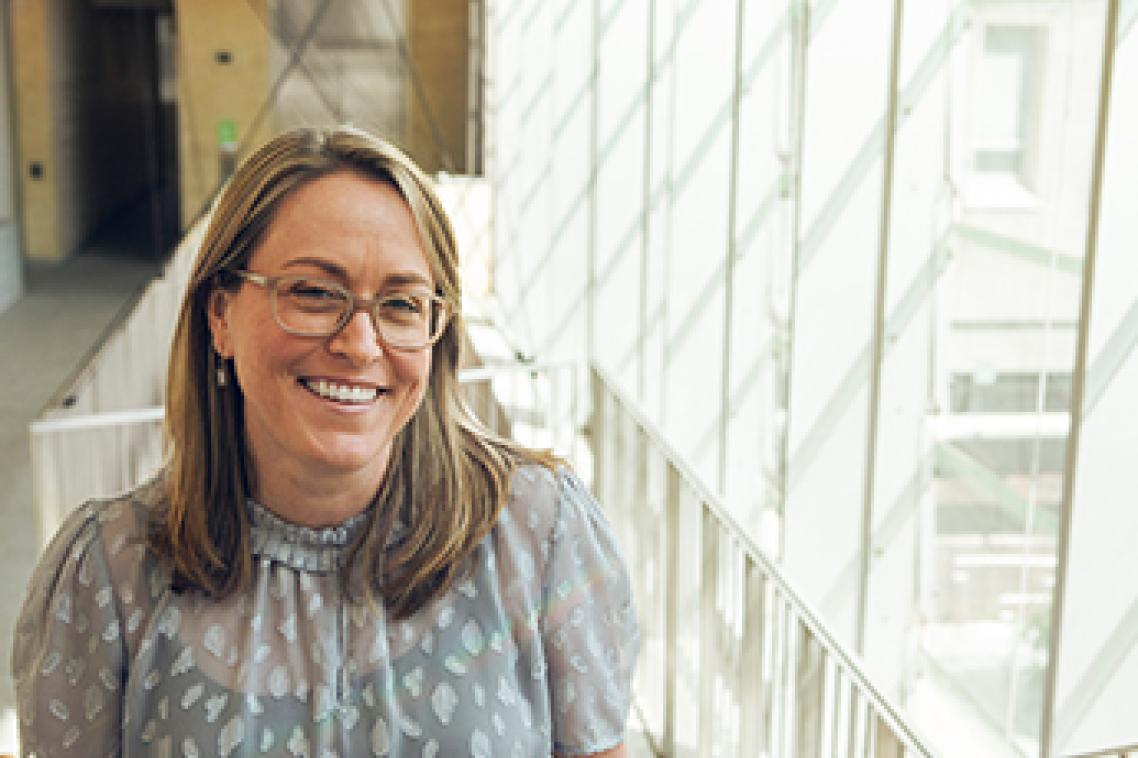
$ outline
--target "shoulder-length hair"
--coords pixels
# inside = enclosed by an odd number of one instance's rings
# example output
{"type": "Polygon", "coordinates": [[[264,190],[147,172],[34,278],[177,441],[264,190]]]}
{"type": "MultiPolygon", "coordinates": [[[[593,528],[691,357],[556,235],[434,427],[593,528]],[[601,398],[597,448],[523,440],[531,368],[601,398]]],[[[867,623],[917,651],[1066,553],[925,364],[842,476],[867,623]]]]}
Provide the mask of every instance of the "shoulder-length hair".
{"type": "Polygon", "coordinates": [[[467,559],[493,526],[508,495],[510,474],[521,459],[555,465],[551,455],[526,450],[487,433],[461,400],[457,375],[464,334],[458,262],[452,226],[429,181],[408,157],[387,142],[354,128],[298,129],[276,137],[244,160],[218,198],[193,267],[173,338],[167,383],[165,432],[168,452],[166,500],[152,514],[147,544],[171,566],[176,590],[194,589],[219,599],[249,586],[253,569],[246,504],[252,479],[244,434],[242,395],[234,380],[221,385],[214,379],[220,362],[213,351],[206,311],[210,295],[218,287],[238,287],[227,273],[244,268],[285,197],[306,183],[333,172],[350,171],[391,184],[399,192],[411,210],[438,293],[449,302],[452,315],[440,340],[434,345],[428,387],[420,406],[393,442],[392,455],[366,529],[350,549],[341,576],[362,576],[367,591],[397,617],[410,615],[446,591],[467,565],[467,559]],[[388,540],[401,522],[399,540],[388,540]]]}

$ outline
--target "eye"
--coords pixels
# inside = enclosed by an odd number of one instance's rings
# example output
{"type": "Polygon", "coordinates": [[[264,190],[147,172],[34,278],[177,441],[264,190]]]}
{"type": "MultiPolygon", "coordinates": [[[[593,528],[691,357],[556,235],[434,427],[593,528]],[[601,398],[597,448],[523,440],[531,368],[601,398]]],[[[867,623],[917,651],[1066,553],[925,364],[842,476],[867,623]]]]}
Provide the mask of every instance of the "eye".
{"type": "Polygon", "coordinates": [[[345,300],[344,294],[336,288],[328,284],[313,280],[298,279],[282,281],[282,293],[291,298],[308,302],[330,301],[341,302],[345,300]]]}
{"type": "Polygon", "coordinates": [[[413,295],[405,294],[396,294],[384,298],[382,305],[385,310],[395,313],[402,314],[415,314],[423,312],[424,308],[424,299],[413,295]]]}

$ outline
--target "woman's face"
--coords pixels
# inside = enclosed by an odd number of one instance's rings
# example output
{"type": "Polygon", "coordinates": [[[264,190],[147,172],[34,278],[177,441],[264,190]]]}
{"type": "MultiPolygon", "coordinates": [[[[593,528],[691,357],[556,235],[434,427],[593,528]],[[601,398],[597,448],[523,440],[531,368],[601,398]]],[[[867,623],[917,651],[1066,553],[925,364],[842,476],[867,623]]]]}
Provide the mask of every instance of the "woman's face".
{"type": "MultiPolygon", "coordinates": [[[[370,315],[358,310],[340,331],[330,337],[303,337],[284,332],[274,320],[268,289],[246,280],[236,292],[216,291],[211,297],[209,318],[215,349],[223,358],[231,358],[243,400],[246,439],[258,480],[277,475],[296,476],[362,475],[378,484],[386,468],[394,437],[409,421],[424,396],[430,370],[431,350],[392,350],[379,341],[370,315]]],[[[434,283],[409,207],[393,186],[346,171],[327,175],[301,186],[285,199],[247,264],[247,270],[266,276],[304,276],[337,282],[359,297],[371,298],[394,291],[434,291],[434,283]]]]}

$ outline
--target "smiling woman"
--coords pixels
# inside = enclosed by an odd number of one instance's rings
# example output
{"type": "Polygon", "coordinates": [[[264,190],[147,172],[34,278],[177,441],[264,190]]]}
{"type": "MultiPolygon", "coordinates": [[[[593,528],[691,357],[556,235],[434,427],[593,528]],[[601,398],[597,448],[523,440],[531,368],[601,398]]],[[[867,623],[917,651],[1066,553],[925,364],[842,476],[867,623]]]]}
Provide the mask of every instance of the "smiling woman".
{"type": "Polygon", "coordinates": [[[19,621],[13,657],[24,751],[45,755],[303,755],[452,756],[621,755],[638,634],[625,569],[603,512],[565,463],[486,433],[459,399],[457,372],[463,330],[457,256],[449,222],[426,177],[394,147],[358,130],[296,130],[273,140],[243,163],[219,199],[195,265],[172,346],[167,405],[168,465],[153,481],[118,499],[87,503],[65,523],[38,567],[19,621]]]}

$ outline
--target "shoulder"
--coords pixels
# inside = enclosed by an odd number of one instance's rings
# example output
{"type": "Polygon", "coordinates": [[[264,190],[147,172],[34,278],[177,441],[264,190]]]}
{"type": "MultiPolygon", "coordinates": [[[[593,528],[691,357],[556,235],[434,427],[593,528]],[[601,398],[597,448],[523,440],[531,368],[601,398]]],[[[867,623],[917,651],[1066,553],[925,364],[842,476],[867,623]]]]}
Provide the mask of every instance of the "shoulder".
{"type": "Polygon", "coordinates": [[[115,543],[145,536],[146,514],[150,506],[158,496],[160,485],[156,480],[150,480],[132,491],[110,498],[89,500],[68,514],[59,526],[44,553],[41,563],[49,562],[52,557],[62,557],[68,554],[98,547],[110,548],[115,543]]]}
{"type": "Polygon", "coordinates": [[[72,584],[80,590],[112,580],[119,582],[138,572],[148,555],[145,543],[147,516],[151,508],[164,491],[164,486],[159,476],[133,490],[117,497],[87,501],[66,516],[42,554],[30,581],[24,610],[25,620],[37,616],[33,609],[37,600],[43,600],[61,590],[60,584],[72,584]]]}
{"type": "Polygon", "coordinates": [[[110,498],[90,500],[70,514],[60,527],[53,542],[71,543],[75,548],[82,546],[99,550],[109,557],[118,556],[123,550],[133,547],[140,555],[142,551],[138,546],[145,543],[148,518],[151,510],[164,500],[165,486],[163,478],[160,474],[124,494],[110,498]]]}
{"type": "Polygon", "coordinates": [[[514,544],[529,543],[525,546],[549,568],[554,569],[559,554],[564,552],[571,563],[579,565],[584,562],[603,565],[607,570],[622,562],[614,533],[604,510],[572,468],[564,464],[554,469],[538,464],[527,464],[520,467],[513,473],[508,501],[499,520],[499,528],[505,530],[513,539],[514,544]]]}
{"type": "Polygon", "coordinates": [[[586,486],[569,466],[561,465],[554,469],[542,464],[528,463],[520,466],[512,473],[508,499],[502,515],[503,520],[524,523],[529,530],[547,537],[554,537],[564,528],[567,520],[574,520],[587,511],[599,508],[586,486]]]}

